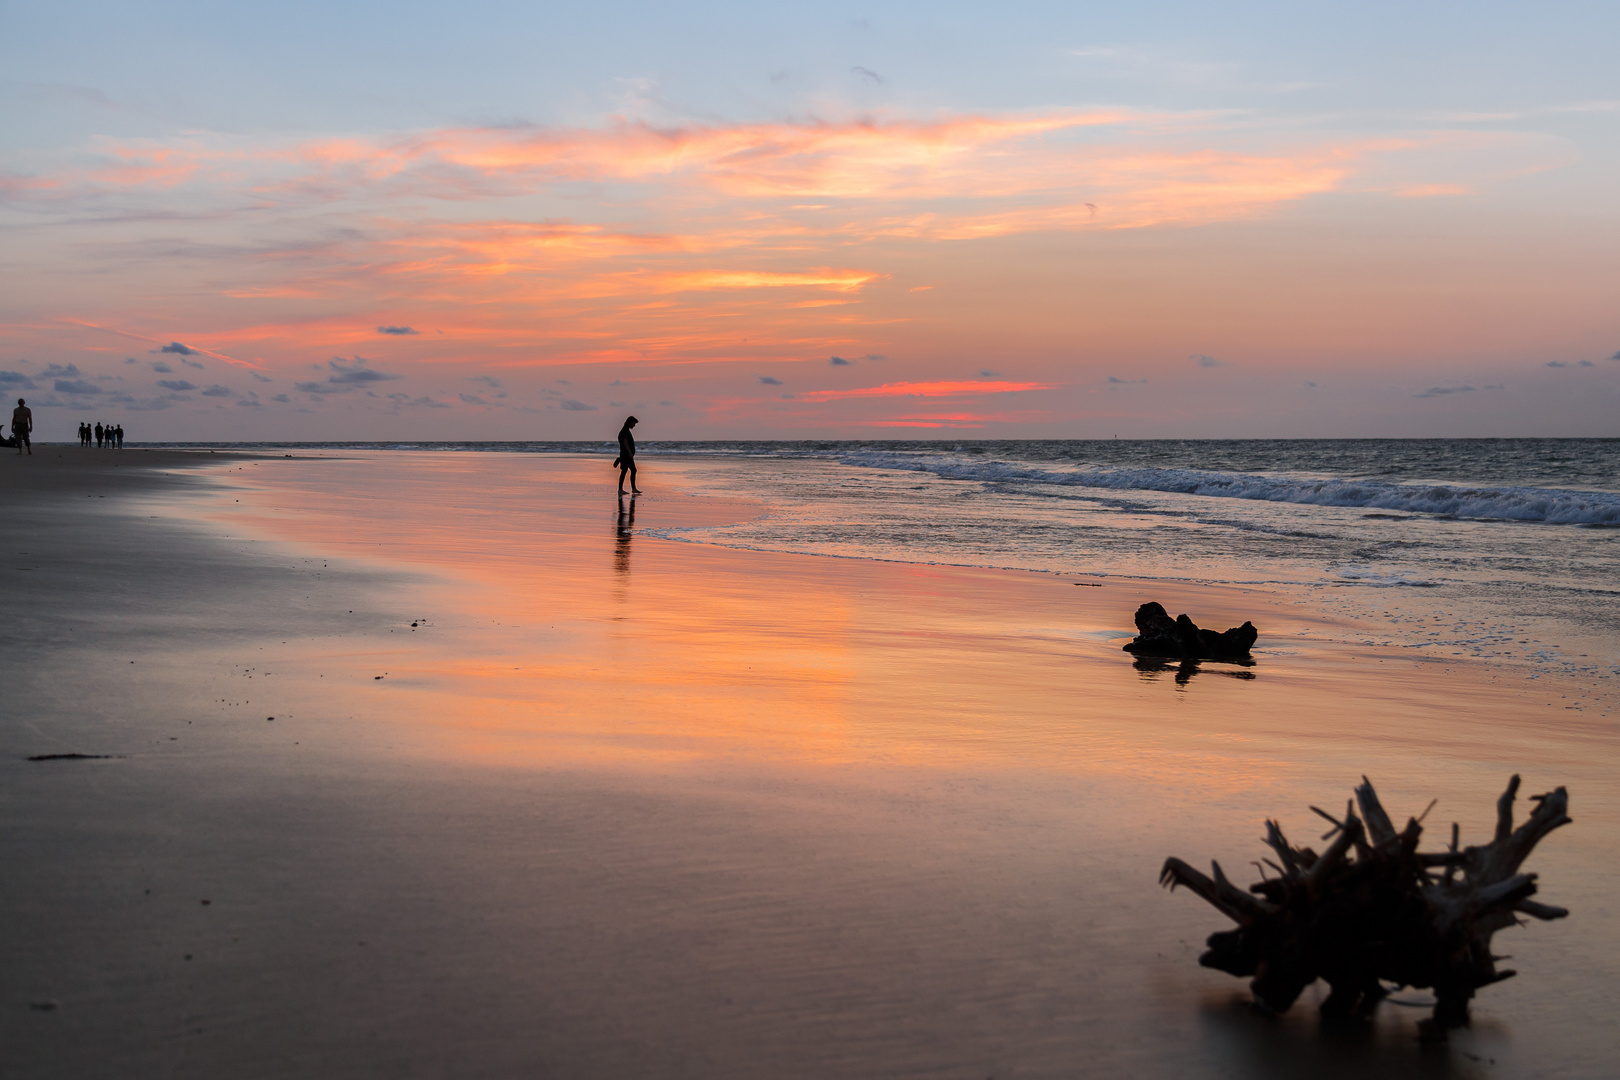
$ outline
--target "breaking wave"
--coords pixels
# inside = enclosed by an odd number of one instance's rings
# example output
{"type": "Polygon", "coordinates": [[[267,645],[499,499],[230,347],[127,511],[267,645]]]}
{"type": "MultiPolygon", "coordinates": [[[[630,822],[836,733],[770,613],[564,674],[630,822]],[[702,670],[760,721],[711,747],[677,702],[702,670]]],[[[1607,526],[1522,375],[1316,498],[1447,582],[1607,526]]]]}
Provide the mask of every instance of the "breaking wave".
{"type": "Polygon", "coordinates": [[[1285,477],[1176,468],[1049,468],[1004,461],[979,460],[884,452],[857,452],[841,456],[843,463],[860,467],[927,472],[942,478],[1014,485],[1045,485],[1126,491],[1152,491],[1220,498],[1378,510],[1462,518],[1608,526],[1620,525],[1620,494],[1512,486],[1472,486],[1452,483],[1406,484],[1372,480],[1285,477]]]}

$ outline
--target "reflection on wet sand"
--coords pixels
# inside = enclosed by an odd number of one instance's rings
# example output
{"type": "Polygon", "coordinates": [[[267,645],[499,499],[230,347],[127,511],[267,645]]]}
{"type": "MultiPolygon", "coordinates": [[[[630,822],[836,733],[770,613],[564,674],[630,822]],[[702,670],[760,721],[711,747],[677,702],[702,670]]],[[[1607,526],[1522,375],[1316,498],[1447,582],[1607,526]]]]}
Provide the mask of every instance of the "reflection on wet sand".
{"type": "Polygon", "coordinates": [[[1255,666],[1255,662],[1251,660],[1212,662],[1222,665],[1209,670],[1202,666],[1206,661],[1192,660],[1176,661],[1154,657],[1140,657],[1133,662],[1132,666],[1146,681],[1152,681],[1167,672],[1174,671],[1177,687],[1184,687],[1197,675],[1207,669],[1213,674],[1244,681],[1256,680],[1256,673],[1244,670],[1225,670],[1229,666],[1247,668],[1255,666]]]}
{"type": "MultiPolygon", "coordinates": [[[[1320,1022],[1315,1015],[1315,1002],[1304,1002],[1282,1018],[1258,1012],[1244,993],[1236,993],[1208,996],[1200,1011],[1201,1034],[1208,1054],[1228,1064],[1234,1075],[1263,1080],[1357,1080],[1376,1076],[1380,1080],[1440,1080],[1488,1075],[1475,1072],[1476,1066],[1497,1064],[1471,1051],[1436,1053],[1415,1050],[1402,1034],[1411,1021],[1410,1010],[1387,1004],[1373,1021],[1320,1022]]],[[[1505,1034],[1493,1023],[1482,1025],[1482,1032],[1499,1039],[1505,1034]]]]}
{"type": "Polygon", "coordinates": [[[627,500],[625,494],[619,493],[615,529],[614,567],[621,590],[627,584],[631,568],[631,544],[635,522],[636,501],[633,495],[627,500]]]}
{"type": "MultiPolygon", "coordinates": [[[[1272,1037],[1246,1017],[1198,1016],[1200,996],[1226,978],[1197,968],[1195,943],[1220,924],[1154,887],[1162,857],[1184,846],[1223,854],[1265,813],[1289,813],[1369,772],[1396,800],[1475,807],[1499,794],[1507,754],[1547,784],[1583,784],[1607,758],[1553,734],[1559,713],[1543,709],[1533,743],[1525,736],[1526,700],[1463,674],[1441,686],[1428,669],[1293,644],[1264,656],[1265,680],[1249,665],[1141,660],[1127,666],[1118,648],[1143,586],[1118,579],[1084,590],[1044,575],[739,551],[656,539],[669,526],[758,512],[664,492],[611,504],[593,463],[425,453],[263,469],[266,494],[225,503],[230,519],[325,552],[422,576],[409,595],[412,615],[427,610],[431,634],[379,635],[276,657],[277,728],[310,716],[324,745],[370,756],[380,744],[424,767],[508,777],[523,799],[540,798],[568,775],[597,795],[556,799],[543,827],[492,803],[490,829],[544,837],[518,861],[542,880],[599,882],[559,891],[517,924],[537,927],[536,953],[573,942],[571,926],[600,926],[606,954],[569,962],[575,982],[646,965],[654,946],[614,947],[629,926],[649,928],[665,951],[658,979],[733,1028],[728,1041],[705,1040],[656,990],[637,991],[648,1012],[622,1009],[623,987],[603,985],[593,1014],[644,1045],[752,1055],[757,1061],[710,1075],[759,1075],[757,1060],[778,1060],[781,1075],[946,1071],[965,1060],[1008,1071],[1175,1075],[1292,1074],[1271,1055],[1272,1037]],[[646,899],[636,912],[602,909],[600,881],[634,880],[646,899]],[[814,1058],[836,1046],[860,1046],[870,1060],[814,1058]],[[949,1015],[974,1018],[943,1033],[919,1019],[949,1015]],[[635,618],[626,617],[634,545],[635,618]],[[613,556],[601,551],[611,512],[613,556]]],[[[1531,993],[1507,983],[1482,1000],[1480,1034],[1492,1014],[1514,1016],[1515,1036],[1543,1047],[1570,1026],[1531,993]]],[[[1221,619],[1301,619],[1241,590],[1184,591],[1158,582],[1152,594],[1221,619]]],[[[1281,1026],[1297,1061],[1325,1061],[1305,1002],[1281,1026]]],[[[1378,1061],[1414,1052],[1412,1020],[1392,1010],[1379,1026],[1378,1061]]],[[[1536,859],[1573,887],[1585,872],[1556,845],[1536,859]]],[[[1535,971],[1559,971],[1564,939],[1547,934],[1524,947],[1543,952],[1535,971]]],[[[1599,845],[1590,866],[1608,865],[1613,836],[1569,831],[1599,845]]],[[[502,863],[469,866],[472,879],[505,872],[502,863]]],[[[1564,966],[1599,963],[1565,952],[1564,966]]]]}

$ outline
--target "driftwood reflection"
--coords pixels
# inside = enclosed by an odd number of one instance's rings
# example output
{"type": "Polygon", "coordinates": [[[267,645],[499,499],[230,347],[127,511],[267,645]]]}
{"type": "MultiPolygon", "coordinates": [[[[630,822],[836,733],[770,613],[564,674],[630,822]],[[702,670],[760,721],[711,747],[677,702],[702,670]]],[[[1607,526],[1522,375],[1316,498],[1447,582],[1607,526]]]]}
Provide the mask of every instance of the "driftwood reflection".
{"type": "Polygon", "coordinates": [[[1205,672],[1224,677],[1248,681],[1257,678],[1256,673],[1245,669],[1255,667],[1253,660],[1222,662],[1206,668],[1203,662],[1196,660],[1175,661],[1156,657],[1140,657],[1132,665],[1145,680],[1154,680],[1168,673],[1174,672],[1174,680],[1177,686],[1184,687],[1197,675],[1205,672]]]}

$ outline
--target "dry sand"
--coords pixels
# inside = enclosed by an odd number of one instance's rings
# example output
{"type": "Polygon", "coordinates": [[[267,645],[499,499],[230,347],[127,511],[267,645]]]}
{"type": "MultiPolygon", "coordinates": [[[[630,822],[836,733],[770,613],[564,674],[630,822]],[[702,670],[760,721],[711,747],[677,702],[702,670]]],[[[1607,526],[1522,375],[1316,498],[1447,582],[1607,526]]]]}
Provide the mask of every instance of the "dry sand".
{"type": "Polygon", "coordinates": [[[621,520],[602,460],[475,454],[361,454],[316,461],[43,447],[0,465],[8,528],[0,648],[0,1046],[7,1077],[294,1076],[842,1077],[847,1076],[1603,1076],[1616,1053],[1608,1006],[1616,985],[1614,737],[1610,727],[1480,666],[1313,645],[1310,616],[1258,591],[1075,586],[1084,579],[742,552],[659,540],[649,530],[760,512],[662,491],[650,460],[633,525],[621,520]],[[1307,999],[1279,1022],[1250,1014],[1241,982],[1195,965],[1203,937],[1225,922],[1197,899],[1154,884],[1166,854],[1241,868],[1260,855],[1261,819],[1276,815],[1301,840],[1316,831],[1307,803],[1332,804],[1366,771],[1398,815],[1441,799],[1430,820],[1483,838],[1501,785],[1516,770],[1531,792],[1568,784],[1576,820],[1533,857],[1546,900],[1573,908],[1572,919],[1499,935],[1521,977],[1482,992],[1473,1029],[1438,1051],[1416,1046],[1417,1008],[1391,1005],[1362,1033],[1323,1032],[1307,999]],[[1263,633],[1255,667],[1139,671],[1119,649],[1135,606],[1149,597],[1219,626],[1253,617],[1263,633]],[[69,752],[109,758],[28,761],[69,752]]]}

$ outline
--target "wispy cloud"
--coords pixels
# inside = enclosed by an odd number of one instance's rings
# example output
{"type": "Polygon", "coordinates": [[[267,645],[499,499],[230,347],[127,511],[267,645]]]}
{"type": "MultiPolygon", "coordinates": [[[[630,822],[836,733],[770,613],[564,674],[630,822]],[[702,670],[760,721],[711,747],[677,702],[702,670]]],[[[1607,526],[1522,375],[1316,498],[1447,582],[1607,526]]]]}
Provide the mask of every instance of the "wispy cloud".
{"type": "Polygon", "coordinates": [[[1475,392],[1476,388],[1470,384],[1450,387],[1431,387],[1411,396],[1418,398],[1429,398],[1453,395],[1463,393],[1475,392]]]}
{"type": "MultiPolygon", "coordinates": [[[[204,369],[205,365],[194,358],[204,356],[246,369],[251,369],[254,365],[242,361],[223,353],[207,349],[192,346],[176,341],[172,341],[163,346],[149,350],[150,354],[171,354],[177,356],[182,364],[197,369],[204,369]]],[[[169,370],[165,367],[158,367],[164,362],[160,361],[153,362],[154,370],[169,370]]]]}
{"type": "Polygon", "coordinates": [[[1026,383],[962,381],[939,381],[935,382],[898,382],[872,387],[843,390],[829,390],[802,392],[798,395],[801,400],[820,402],[838,400],[880,397],[952,397],[1008,393],[1052,389],[1051,384],[1030,382],[1026,383]]]}
{"type": "Polygon", "coordinates": [[[355,356],[349,359],[335,357],[326,363],[326,368],[330,373],[324,382],[313,380],[296,382],[293,387],[300,392],[316,395],[326,395],[352,392],[372,384],[400,379],[400,375],[377,370],[368,366],[370,362],[366,357],[355,356]]]}
{"type": "Polygon", "coordinates": [[[451,408],[450,403],[424,395],[413,397],[404,393],[393,393],[386,396],[395,408],[425,408],[446,409],[451,408]]]}
{"type": "Polygon", "coordinates": [[[369,362],[365,357],[356,356],[349,360],[337,356],[328,362],[328,367],[335,373],[326,380],[334,385],[358,385],[398,379],[402,376],[376,370],[368,367],[369,362]]]}
{"type": "Polygon", "coordinates": [[[1407,150],[1415,140],[1330,140],[1299,138],[1268,152],[1213,149],[1208,136],[1234,124],[1222,114],[1073,109],[1003,114],[962,114],[923,119],[883,115],[767,124],[688,123],[660,127],[621,121],[599,128],[452,128],[375,138],[350,137],[255,145],[193,136],[173,142],[104,139],[95,149],[96,165],[7,182],[12,198],[72,199],[98,191],[167,198],[183,190],[227,206],[241,205],[240,192],[251,191],[260,212],[350,198],[455,200],[535,195],[582,182],[630,184],[677,194],[703,216],[784,235],[816,228],[804,214],[832,199],[844,204],[838,231],[844,235],[970,237],[1041,229],[1114,228],[1229,219],[1340,186],[1363,159],[1407,150]],[[739,216],[738,198],[757,203],[739,216]]]}
{"type": "Polygon", "coordinates": [[[420,332],[410,326],[390,325],[381,325],[376,328],[376,332],[380,334],[397,336],[416,335],[420,332]]]}

